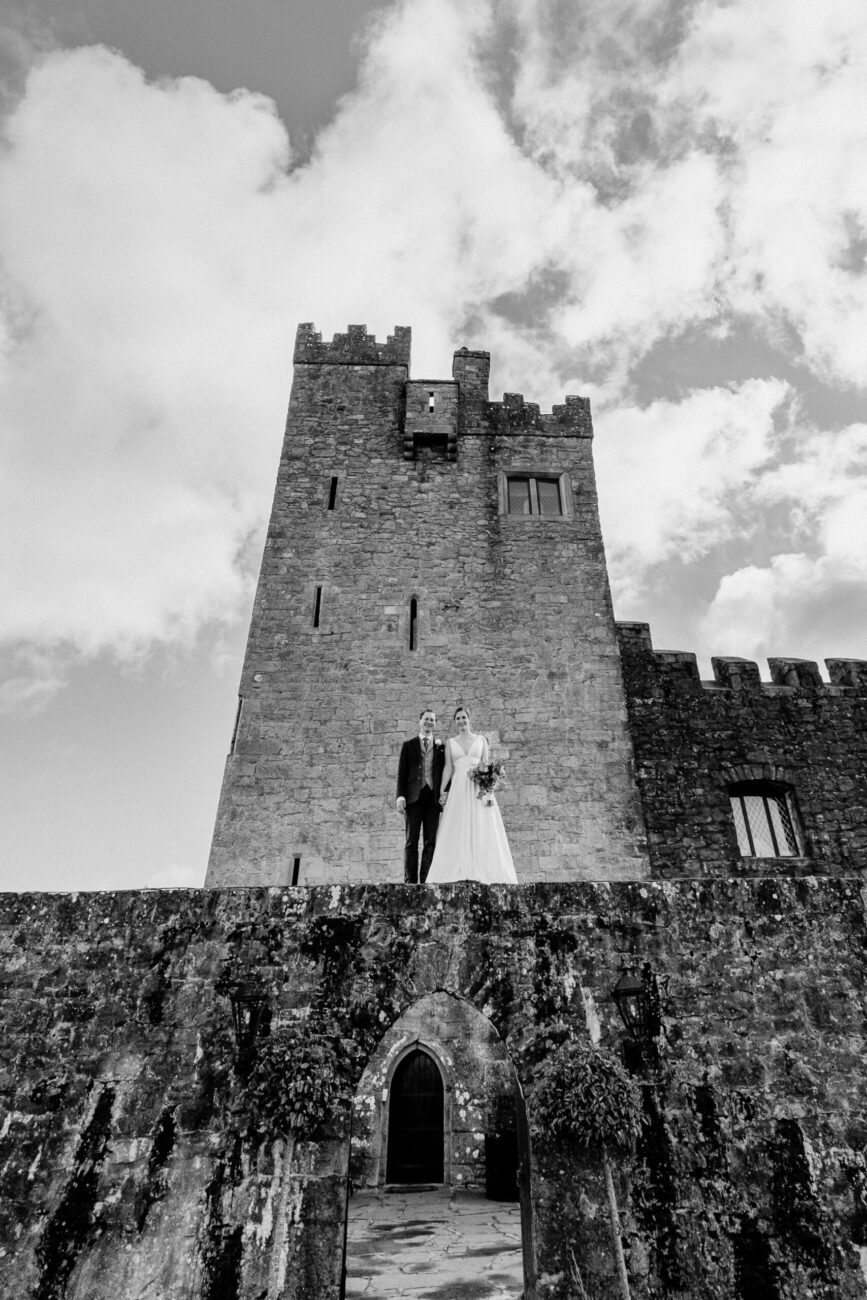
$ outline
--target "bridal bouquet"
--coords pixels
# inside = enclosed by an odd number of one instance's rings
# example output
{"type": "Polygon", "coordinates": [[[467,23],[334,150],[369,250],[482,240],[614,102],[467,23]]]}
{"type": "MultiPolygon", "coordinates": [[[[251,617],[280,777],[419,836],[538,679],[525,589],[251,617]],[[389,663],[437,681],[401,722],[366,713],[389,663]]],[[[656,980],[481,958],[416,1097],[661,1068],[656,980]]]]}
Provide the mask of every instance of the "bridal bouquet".
{"type": "Polygon", "coordinates": [[[486,764],[478,764],[470,773],[471,779],[477,787],[477,797],[490,806],[493,802],[493,791],[506,783],[505,767],[501,761],[495,759],[486,764]]]}

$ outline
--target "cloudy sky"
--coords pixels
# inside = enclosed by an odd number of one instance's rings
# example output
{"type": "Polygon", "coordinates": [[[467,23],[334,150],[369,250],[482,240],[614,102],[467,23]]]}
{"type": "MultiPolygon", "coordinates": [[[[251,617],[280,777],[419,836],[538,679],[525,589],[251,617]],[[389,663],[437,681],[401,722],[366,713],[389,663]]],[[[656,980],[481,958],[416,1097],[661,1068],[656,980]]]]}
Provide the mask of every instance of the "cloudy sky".
{"type": "Polygon", "coordinates": [[[547,408],[570,392],[592,397],[603,519],[618,618],[649,620],[657,647],[718,654],[867,657],[867,10],[853,0],[326,0],[15,0],[0,30],[0,583],[1,887],[70,889],[202,882],[233,713],[243,645],[280,448],[296,322],[312,319],[327,335],[361,321],[382,337],[396,324],[412,325],[414,373],[448,376],[452,350],[464,344],[492,351],[492,395],[518,390],[547,408]]]}

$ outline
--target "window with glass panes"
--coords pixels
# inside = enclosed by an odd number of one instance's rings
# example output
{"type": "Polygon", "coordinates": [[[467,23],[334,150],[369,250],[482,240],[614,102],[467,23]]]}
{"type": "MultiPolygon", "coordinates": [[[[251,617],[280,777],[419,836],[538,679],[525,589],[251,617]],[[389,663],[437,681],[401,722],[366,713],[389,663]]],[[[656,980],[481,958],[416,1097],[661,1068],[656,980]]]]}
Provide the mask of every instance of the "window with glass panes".
{"type": "Polygon", "coordinates": [[[559,516],[564,513],[560,477],[544,477],[532,475],[509,475],[507,480],[508,500],[508,514],[524,515],[559,516]]]}
{"type": "Polygon", "coordinates": [[[784,787],[765,782],[749,782],[730,787],[729,796],[741,855],[748,857],[775,857],[804,856],[804,841],[792,792],[784,787]]]}

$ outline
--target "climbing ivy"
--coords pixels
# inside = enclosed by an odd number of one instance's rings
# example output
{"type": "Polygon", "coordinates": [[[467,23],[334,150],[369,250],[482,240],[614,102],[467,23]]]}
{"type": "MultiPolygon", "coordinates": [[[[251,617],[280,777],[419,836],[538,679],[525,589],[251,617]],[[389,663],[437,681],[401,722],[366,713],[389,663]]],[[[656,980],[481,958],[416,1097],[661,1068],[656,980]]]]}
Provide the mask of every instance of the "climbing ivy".
{"type": "Polygon", "coordinates": [[[306,1022],[282,1027],[259,1045],[255,1064],[243,1087],[242,1104],[247,1114],[248,1128],[262,1133],[292,1135],[299,1139],[309,1140],[318,1136],[348,1092],[347,1076],[351,1070],[353,1053],[345,1050],[330,1036],[306,1022]]]}
{"type": "MultiPolygon", "coordinates": [[[[259,935],[241,934],[214,982],[215,992],[230,999],[238,988],[260,990],[266,1005],[245,1069],[240,1069],[236,1051],[230,1073],[231,1103],[236,1127],[250,1142],[281,1134],[303,1140],[317,1139],[337,1110],[349,1100],[364,1064],[384,1032],[402,1010],[401,977],[415,944],[415,936],[393,931],[382,934],[376,944],[364,943],[361,917],[328,916],[310,918],[300,934],[299,953],[320,967],[318,987],[310,1005],[310,1015],[287,1024],[271,1020],[277,996],[276,981],[259,935]]],[[[225,1028],[219,1044],[216,1024],[201,1052],[214,1074],[218,1065],[226,1067],[225,1028]]]]}
{"type": "Polygon", "coordinates": [[[361,919],[356,917],[317,917],[308,922],[299,945],[302,954],[321,965],[321,980],[313,1005],[314,1015],[332,1024],[334,1032],[346,1043],[353,1044],[353,1057],[361,1063],[368,1058],[385,1031],[402,1010],[405,1000],[401,995],[401,982],[415,944],[414,936],[384,927],[379,934],[368,934],[368,943],[363,942],[361,919]]]}

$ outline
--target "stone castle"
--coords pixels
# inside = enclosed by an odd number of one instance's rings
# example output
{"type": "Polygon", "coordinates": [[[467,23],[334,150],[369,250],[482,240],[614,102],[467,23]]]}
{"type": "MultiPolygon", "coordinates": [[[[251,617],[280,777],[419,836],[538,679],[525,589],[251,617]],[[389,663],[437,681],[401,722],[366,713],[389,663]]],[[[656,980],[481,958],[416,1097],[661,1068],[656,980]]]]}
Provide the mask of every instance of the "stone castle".
{"type": "Polygon", "coordinates": [[[288,421],[205,890],[3,898],[3,1122],[0,1131],[0,1297],[82,1300],[336,1300],[343,1295],[347,1210],[353,1189],[427,1183],[519,1198],[525,1300],[838,1300],[867,1296],[867,1110],[864,1099],[867,799],[867,662],[829,659],[827,684],[811,662],[773,658],[767,683],[749,660],[716,658],[713,682],[701,682],[693,655],[654,650],[647,625],[614,623],[597,508],[589,404],[571,396],[547,415],[515,394],[489,401],[487,353],[456,351],[451,380],[411,379],[408,329],[379,343],[358,326],[326,343],[308,324],[299,327],[288,421]],[[447,719],[461,701],[508,766],[510,786],[500,798],[520,885],[403,886],[394,786],[399,746],[426,705],[447,719]]]}

